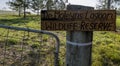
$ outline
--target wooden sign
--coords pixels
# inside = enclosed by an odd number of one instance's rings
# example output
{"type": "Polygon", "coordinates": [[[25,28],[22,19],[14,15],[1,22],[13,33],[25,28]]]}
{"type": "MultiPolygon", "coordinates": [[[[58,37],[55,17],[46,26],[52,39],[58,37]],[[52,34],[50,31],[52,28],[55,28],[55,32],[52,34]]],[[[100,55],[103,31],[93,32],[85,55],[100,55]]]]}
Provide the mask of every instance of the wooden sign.
{"type": "Polygon", "coordinates": [[[44,30],[53,30],[51,31],[58,30],[74,31],[115,31],[116,29],[116,11],[114,10],[83,10],[77,11],[61,10],[63,11],[56,10],[52,10],[46,11],[48,10],[45,10],[41,11],[41,29],[44,30]]]}

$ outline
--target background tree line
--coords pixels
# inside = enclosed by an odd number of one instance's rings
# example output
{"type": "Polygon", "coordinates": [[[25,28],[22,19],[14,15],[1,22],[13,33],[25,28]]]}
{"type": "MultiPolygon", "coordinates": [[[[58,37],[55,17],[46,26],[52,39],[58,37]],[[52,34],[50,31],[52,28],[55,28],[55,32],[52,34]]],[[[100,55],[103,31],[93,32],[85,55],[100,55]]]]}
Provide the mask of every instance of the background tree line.
{"type": "Polygon", "coordinates": [[[96,9],[100,9],[104,10],[109,9],[113,9],[117,11],[117,15],[118,13],[120,16],[120,0],[97,0],[98,2],[97,6],[96,4],[96,9]]]}
{"type": "Polygon", "coordinates": [[[11,9],[19,12],[19,16],[21,16],[22,11],[24,14],[24,19],[26,16],[26,10],[28,9],[34,11],[32,12],[37,12],[37,16],[38,15],[40,14],[40,10],[44,9],[51,10],[49,9],[56,10],[60,10],[65,8],[65,3],[67,3],[67,0],[12,0],[8,2],[7,1],[7,5],[9,5],[11,9]]]}
{"type": "MultiPolygon", "coordinates": [[[[23,11],[24,15],[25,18],[26,16],[26,12],[25,14],[26,10],[26,9],[30,9],[32,11],[37,13],[38,16],[40,14],[40,10],[43,9],[51,10],[50,9],[56,10],[60,10],[63,9],[61,10],[65,9],[66,4],[65,6],[65,4],[69,1],[67,0],[12,0],[6,3],[9,5],[11,9],[19,12],[19,17],[23,11]]],[[[116,9],[118,14],[120,14],[120,9],[119,4],[120,6],[120,0],[97,0],[98,2],[97,6],[96,4],[96,9],[105,9],[103,10],[108,9],[116,9]]]]}

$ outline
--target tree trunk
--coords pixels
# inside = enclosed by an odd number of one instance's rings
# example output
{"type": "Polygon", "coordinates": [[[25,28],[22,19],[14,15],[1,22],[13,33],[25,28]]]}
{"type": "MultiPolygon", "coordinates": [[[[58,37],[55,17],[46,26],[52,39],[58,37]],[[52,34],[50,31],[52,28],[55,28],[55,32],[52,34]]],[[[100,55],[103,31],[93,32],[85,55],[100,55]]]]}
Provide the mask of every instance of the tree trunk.
{"type": "Polygon", "coordinates": [[[26,0],[24,2],[24,18],[26,18],[26,0]]]}
{"type": "Polygon", "coordinates": [[[37,16],[41,15],[38,13],[40,13],[38,8],[37,12],[37,16]]]}
{"type": "Polygon", "coordinates": [[[19,6],[18,12],[19,11],[18,15],[20,18],[21,14],[21,10],[19,6]]]}
{"type": "Polygon", "coordinates": [[[107,9],[110,9],[111,5],[111,0],[108,0],[107,7],[107,9]]]}

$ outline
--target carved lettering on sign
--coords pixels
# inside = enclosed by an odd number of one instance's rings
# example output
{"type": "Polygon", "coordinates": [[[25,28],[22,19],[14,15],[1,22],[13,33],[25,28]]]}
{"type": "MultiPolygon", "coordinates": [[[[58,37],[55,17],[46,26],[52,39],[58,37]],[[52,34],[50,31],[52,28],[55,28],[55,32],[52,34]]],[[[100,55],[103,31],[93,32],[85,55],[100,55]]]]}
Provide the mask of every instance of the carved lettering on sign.
{"type": "Polygon", "coordinates": [[[72,11],[64,11],[66,10],[58,11],[51,10],[49,11],[41,11],[41,29],[44,30],[66,30],[73,31],[71,30],[77,31],[75,30],[79,31],[77,30],[84,31],[114,31],[116,28],[116,23],[115,25],[116,17],[116,11],[114,10],[88,10],[72,11]]]}

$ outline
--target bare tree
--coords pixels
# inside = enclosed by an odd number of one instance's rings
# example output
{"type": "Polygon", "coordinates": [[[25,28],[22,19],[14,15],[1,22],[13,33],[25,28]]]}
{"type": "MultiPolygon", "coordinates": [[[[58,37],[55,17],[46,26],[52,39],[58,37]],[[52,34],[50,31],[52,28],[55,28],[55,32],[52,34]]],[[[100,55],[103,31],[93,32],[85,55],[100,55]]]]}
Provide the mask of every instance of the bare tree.
{"type": "Polygon", "coordinates": [[[116,9],[118,7],[118,5],[120,5],[120,4],[118,4],[120,2],[120,0],[98,0],[97,9],[116,9]],[[117,5],[117,6],[116,5],[117,5]]]}

